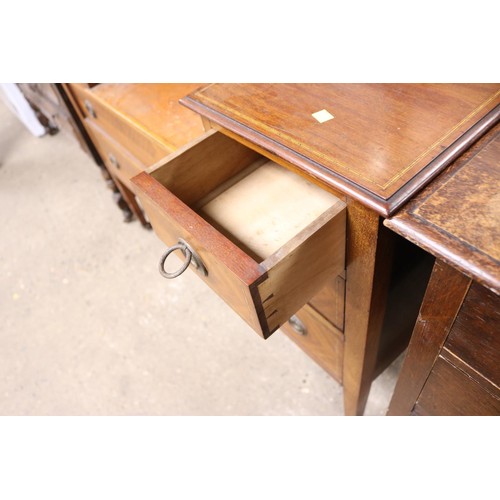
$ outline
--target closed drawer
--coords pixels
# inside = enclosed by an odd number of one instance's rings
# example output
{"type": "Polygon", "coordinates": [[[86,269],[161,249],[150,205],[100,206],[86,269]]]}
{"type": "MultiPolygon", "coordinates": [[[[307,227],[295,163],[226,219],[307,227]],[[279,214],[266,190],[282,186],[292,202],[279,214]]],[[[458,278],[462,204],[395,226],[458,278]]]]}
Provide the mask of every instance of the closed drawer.
{"type": "Polygon", "coordinates": [[[82,112],[87,120],[96,124],[128,150],[137,158],[145,164],[152,164],[163,158],[171,152],[174,148],[169,148],[156,139],[153,135],[144,131],[134,122],[104,101],[100,100],[93,92],[93,90],[77,84],[71,84],[71,89],[79,105],[82,112]]]}
{"type": "Polygon", "coordinates": [[[135,188],[131,182],[131,178],[145,170],[145,166],[130,154],[119,144],[105,133],[98,125],[86,119],[86,127],[106,166],[114,176],[118,177],[118,179],[130,189],[132,190],[135,188]]]}
{"type": "Polygon", "coordinates": [[[487,391],[475,380],[440,356],[437,360],[424,386],[412,413],[416,415],[447,416],[477,416],[500,415],[500,395],[497,387],[491,386],[491,391],[487,391]]]}
{"type": "Polygon", "coordinates": [[[306,305],[282,327],[283,332],[320,366],[340,383],[342,383],[343,353],[344,341],[342,333],[311,307],[306,305]]]}
{"type": "Polygon", "coordinates": [[[284,323],[322,288],[330,278],[343,272],[345,260],[345,203],[338,198],[227,136],[213,130],[170,156],[163,162],[134,178],[135,190],[158,236],[168,245],[176,245],[181,238],[198,255],[203,264],[194,270],[215,291],[265,339],[284,323]]]}
{"type": "Polygon", "coordinates": [[[479,383],[483,384],[485,379],[496,387],[500,387],[500,361],[499,357],[500,349],[500,297],[477,283],[473,283],[470,288],[444,345],[443,356],[449,356],[453,363],[462,363],[471,368],[467,372],[479,383]]]}
{"type": "Polygon", "coordinates": [[[309,302],[310,305],[319,312],[342,332],[344,331],[345,290],[345,278],[342,276],[335,276],[330,279],[324,288],[321,289],[309,302]]]}

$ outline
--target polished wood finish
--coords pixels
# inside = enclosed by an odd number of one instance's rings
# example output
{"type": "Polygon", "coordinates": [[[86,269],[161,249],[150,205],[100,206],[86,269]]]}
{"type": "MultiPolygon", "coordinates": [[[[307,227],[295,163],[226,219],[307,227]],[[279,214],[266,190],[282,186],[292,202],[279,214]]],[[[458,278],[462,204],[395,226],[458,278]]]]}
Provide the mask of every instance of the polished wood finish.
{"type": "Polygon", "coordinates": [[[262,267],[267,271],[267,279],[260,282],[257,286],[263,307],[263,316],[272,333],[320,290],[332,276],[337,275],[345,269],[346,221],[345,204],[338,199],[335,204],[262,263],[262,267]]]}
{"type": "Polygon", "coordinates": [[[500,397],[487,391],[475,380],[462,371],[458,369],[445,359],[439,356],[412,413],[413,415],[432,416],[485,416],[500,415],[500,397]]]}
{"type": "Polygon", "coordinates": [[[379,215],[354,201],[348,205],[347,271],[346,281],[345,335],[343,381],[344,385],[344,410],[346,415],[361,415],[365,407],[374,373],[385,311],[385,303],[389,287],[392,248],[391,241],[385,232],[381,232],[379,215]]]}
{"type": "Polygon", "coordinates": [[[130,120],[118,110],[112,107],[105,101],[98,99],[94,92],[99,86],[93,89],[89,89],[73,83],[71,87],[78,102],[81,110],[87,121],[94,121],[104,130],[118,142],[124,145],[134,156],[147,165],[154,163],[167,155],[174,150],[171,145],[160,142],[157,138],[150,135],[135,123],[130,120]]]}
{"type": "Polygon", "coordinates": [[[133,191],[133,186],[131,182],[131,178],[145,170],[145,166],[135,158],[131,154],[99,127],[96,123],[86,120],[87,129],[94,143],[100,152],[102,158],[106,166],[113,176],[118,178],[129,190],[133,191]]]}
{"type": "Polygon", "coordinates": [[[216,290],[223,300],[235,310],[257,332],[260,328],[257,312],[248,307],[253,301],[249,288],[262,276],[262,271],[259,265],[250,257],[224,237],[209,224],[155,179],[143,172],[133,179],[142,204],[155,231],[159,238],[170,246],[177,243],[180,237],[191,244],[193,240],[197,242],[196,250],[208,271],[207,279],[200,275],[211,288],[216,290]]]}
{"type": "Polygon", "coordinates": [[[98,166],[103,170],[105,170],[102,160],[90,137],[84,124],[83,125],[84,115],[80,112],[79,107],[69,86],[67,83],[56,83],[55,85],[70,114],[72,117],[76,127],[82,140],[85,145],[82,149],[90,155],[98,166]]]}
{"type": "MultiPolygon", "coordinates": [[[[241,171],[253,175],[259,167],[265,169],[266,163],[259,162],[260,156],[239,143],[213,130],[166,158],[166,160],[133,179],[138,194],[156,232],[165,243],[173,246],[182,237],[199,253],[208,271],[208,276],[199,276],[215,291],[265,339],[317,293],[326,283],[328,279],[343,272],[345,265],[345,204],[329,193],[320,193],[329,199],[327,209],[304,227],[297,225],[294,234],[288,233],[289,240],[283,243],[269,255],[258,256],[247,251],[244,237],[231,237],[227,227],[220,229],[227,217],[220,218],[216,227],[203,217],[204,201],[207,196],[213,201],[211,190],[224,197],[232,185],[231,177],[242,183],[241,171]],[[225,191],[219,192],[219,184],[225,185],[225,191]],[[257,167],[251,166],[257,161],[257,167]],[[325,245],[330,251],[324,251],[325,245]]],[[[271,195],[266,197],[266,204],[276,204],[281,200],[273,194],[273,186],[258,185],[261,192],[271,189],[271,195]]],[[[301,197],[310,190],[314,197],[318,188],[297,177],[297,181],[307,186],[301,197]]],[[[257,205],[264,199],[259,192],[245,196],[246,204],[252,198],[257,205]]],[[[273,229],[261,224],[261,230],[273,229]]],[[[282,172],[287,176],[295,175],[289,172],[282,172]]],[[[232,213],[231,219],[239,215],[232,213]]],[[[284,199],[288,205],[291,199],[284,199]]],[[[269,210],[277,211],[270,205],[269,210]]],[[[289,209],[288,216],[294,215],[289,209]]],[[[232,211],[229,206],[224,211],[232,211]]]]}
{"type": "Polygon", "coordinates": [[[425,190],[402,211],[384,223],[390,228],[456,268],[496,293],[500,293],[500,202],[498,198],[498,181],[500,174],[500,126],[497,125],[425,190]]]}
{"type": "Polygon", "coordinates": [[[133,193],[133,186],[130,181],[131,177],[191,140],[203,132],[203,125],[199,116],[183,107],[178,102],[179,97],[197,88],[198,84],[75,84],[64,84],[67,94],[86,129],[100,149],[100,153],[105,159],[106,166],[120,185],[119,189],[132,211],[145,227],[150,227],[133,193]],[[116,150],[117,154],[111,152],[116,159],[121,158],[117,165],[109,161],[109,149],[116,150]]]}
{"type": "Polygon", "coordinates": [[[296,330],[292,323],[285,323],[280,329],[322,368],[340,383],[342,383],[343,346],[344,340],[342,333],[322,317],[316,310],[309,306],[305,306],[295,315],[305,328],[305,332],[296,330]]]}
{"type": "Polygon", "coordinates": [[[181,102],[222,127],[229,130],[302,169],[307,175],[338,189],[383,215],[391,214],[491,127],[500,114],[500,110],[490,113],[500,102],[500,86],[496,84],[233,84],[214,84],[188,95],[181,102]],[[323,123],[316,121],[312,114],[325,108],[335,117],[323,123]]]}
{"type": "Polygon", "coordinates": [[[209,194],[260,158],[259,154],[239,143],[213,130],[206,132],[171,155],[151,167],[147,171],[154,179],[165,186],[187,205],[194,206],[206,198],[209,194]],[[164,166],[168,163],[168,167],[164,166]]]}
{"type": "Polygon", "coordinates": [[[94,120],[116,140],[126,147],[134,156],[147,165],[157,162],[166,155],[195,138],[203,132],[203,126],[200,117],[179,105],[178,100],[181,96],[199,86],[198,84],[100,84],[90,89],[79,84],[72,84],[71,87],[78,102],[81,111],[88,120],[94,120]],[[89,111],[87,101],[91,106],[93,111],[89,111]]]}
{"type": "Polygon", "coordinates": [[[117,111],[149,136],[153,137],[173,151],[202,134],[204,130],[200,117],[178,103],[180,98],[202,86],[198,83],[171,83],[167,84],[155,83],[141,83],[127,84],[105,83],[93,88],[92,92],[95,97],[117,111]]]}
{"type": "Polygon", "coordinates": [[[470,285],[470,280],[464,275],[440,261],[436,261],[424,299],[408,349],[403,368],[395,388],[389,410],[387,415],[406,415],[410,413],[424,385],[444,343],[470,285]]]}
{"type": "MultiPolygon", "coordinates": [[[[180,102],[202,114],[205,124],[333,193],[347,204],[347,230],[344,333],[345,337],[343,371],[345,413],[351,415],[362,414],[373,378],[392,361],[407,345],[434,259],[420,256],[416,260],[402,240],[383,227],[380,215],[387,215],[407,201],[465,149],[492,127],[497,114],[494,106],[500,99],[499,85],[388,85],[216,84],[191,94],[180,102]],[[311,114],[324,108],[336,116],[320,124],[311,114]],[[339,114],[325,105],[316,110],[320,102],[338,106],[339,114]]],[[[328,305],[315,303],[319,311],[328,305]]]]}
{"type": "Polygon", "coordinates": [[[345,276],[335,276],[328,281],[324,288],[309,301],[309,304],[336,327],[339,331],[343,332],[344,328],[345,291],[345,276]]]}
{"type": "MultiPolygon", "coordinates": [[[[140,206],[138,205],[137,200],[133,192],[124,184],[123,184],[119,178],[115,176],[110,171],[110,175],[111,175],[118,191],[121,195],[131,213],[139,220],[143,227],[150,229],[151,227],[150,223],[146,218],[140,206]]],[[[133,217],[125,215],[124,222],[131,222],[132,218],[133,217]]]]}

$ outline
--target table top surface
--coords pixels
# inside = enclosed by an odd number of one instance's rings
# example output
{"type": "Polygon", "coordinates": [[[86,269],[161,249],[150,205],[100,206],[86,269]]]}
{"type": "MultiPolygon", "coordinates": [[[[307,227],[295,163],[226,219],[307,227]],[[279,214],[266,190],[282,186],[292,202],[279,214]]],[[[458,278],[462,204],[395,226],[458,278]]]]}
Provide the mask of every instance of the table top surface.
{"type": "Polygon", "coordinates": [[[500,102],[500,84],[212,84],[195,91],[181,100],[182,104],[210,119],[214,123],[248,140],[282,158],[307,174],[356,199],[384,216],[391,215],[456,158],[494,123],[495,108],[500,102]]]}
{"type": "Polygon", "coordinates": [[[461,271],[496,293],[500,295],[500,125],[497,125],[463,155],[453,163],[447,171],[442,174],[394,217],[385,221],[385,225],[461,271]]]}
{"type": "Polygon", "coordinates": [[[191,83],[185,84],[181,83],[173,84],[149,83],[102,83],[90,89],[92,93],[102,101],[140,128],[146,133],[154,137],[167,146],[173,151],[202,134],[204,129],[199,116],[179,104],[180,98],[200,87],[203,84],[191,83]]]}

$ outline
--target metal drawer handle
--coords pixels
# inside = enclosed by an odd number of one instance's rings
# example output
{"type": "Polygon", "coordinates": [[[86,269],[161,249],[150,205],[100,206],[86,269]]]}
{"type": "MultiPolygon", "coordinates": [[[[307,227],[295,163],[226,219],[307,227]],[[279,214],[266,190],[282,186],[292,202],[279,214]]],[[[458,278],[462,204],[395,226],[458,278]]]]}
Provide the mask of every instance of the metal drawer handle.
{"type": "Polygon", "coordinates": [[[191,263],[202,275],[207,276],[208,273],[199,255],[192,248],[189,244],[182,239],[179,239],[177,244],[168,248],[161,258],[159,264],[159,272],[164,278],[171,279],[178,277],[188,268],[191,263]],[[170,254],[177,250],[181,250],[185,257],[185,260],[180,268],[174,272],[169,272],[165,271],[164,266],[166,260],[170,254]]]}
{"type": "Polygon", "coordinates": [[[91,102],[87,99],[84,100],[84,105],[87,111],[92,118],[97,118],[97,116],[91,102]]]}
{"type": "Polygon", "coordinates": [[[108,153],[108,158],[111,164],[115,166],[118,169],[120,169],[120,165],[118,161],[115,156],[111,153],[108,153]]]}
{"type": "Polygon", "coordinates": [[[303,336],[307,335],[307,329],[302,321],[295,315],[293,315],[288,321],[289,325],[294,329],[296,333],[303,336]]]}

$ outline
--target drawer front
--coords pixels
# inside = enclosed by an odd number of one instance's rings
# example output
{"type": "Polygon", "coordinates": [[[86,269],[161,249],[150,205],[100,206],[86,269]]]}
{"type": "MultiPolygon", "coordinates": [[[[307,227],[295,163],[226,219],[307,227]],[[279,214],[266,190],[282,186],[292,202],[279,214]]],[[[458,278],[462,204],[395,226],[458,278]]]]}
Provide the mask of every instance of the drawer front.
{"type": "Polygon", "coordinates": [[[133,191],[134,187],[131,181],[131,178],[142,172],[146,167],[130,154],[119,144],[110,137],[96,124],[85,119],[85,125],[92,139],[102,158],[110,172],[120,180],[124,184],[133,191]]]}
{"type": "MultiPolygon", "coordinates": [[[[315,186],[308,185],[307,190],[319,190],[318,197],[327,196],[334,198],[330,206],[314,220],[284,242],[268,256],[258,258],[247,242],[242,245],[240,232],[253,224],[252,216],[239,224],[240,212],[247,212],[251,200],[267,189],[265,180],[257,188],[258,193],[245,191],[237,196],[238,208],[223,209],[224,217],[235,226],[235,233],[231,233],[215,217],[207,208],[229,195],[233,185],[241,186],[240,181],[249,179],[248,168],[260,175],[260,165],[267,159],[231,138],[212,130],[170,156],[165,163],[154,167],[134,178],[135,190],[157,235],[170,247],[181,239],[188,243],[198,254],[208,273],[195,272],[265,339],[275,331],[314,296],[330,279],[343,271],[345,262],[345,203],[315,186]]],[[[265,232],[280,233],[282,225],[254,229],[256,236],[265,232]]],[[[274,214],[275,206],[260,206],[255,210],[262,212],[274,214]]],[[[276,165],[269,169],[273,175],[286,170],[276,165]]],[[[300,204],[304,200],[293,198],[290,202],[300,204]]],[[[281,187],[273,180],[274,189],[281,187]]],[[[289,172],[285,176],[296,175],[289,172]]]]}
{"type": "Polygon", "coordinates": [[[423,388],[412,413],[416,415],[447,416],[473,416],[500,415],[500,400],[498,392],[495,394],[486,390],[473,379],[440,356],[436,362],[423,388]]]}
{"type": "Polygon", "coordinates": [[[477,283],[473,283],[470,288],[449,334],[444,347],[454,355],[472,368],[470,373],[478,382],[482,382],[482,376],[498,387],[500,383],[500,297],[477,283]],[[480,377],[475,375],[480,373],[480,377]]]}
{"type": "Polygon", "coordinates": [[[335,326],[339,330],[343,332],[344,328],[345,290],[345,278],[342,276],[336,276],[330,279],[325,287],[309,301],[310,305],[319,312],[335,326]]]}
{"type": "Polygon", "coordinates": [[[306,305],[281,328],[284,333],[318,364],[341,384],[342,382],[343,355],[344,341],[342,333],[331,324],[311,307],[306,305]]]}
{"type": "Polygon", "coordinates": [[[172,150],[149,134],[145,131],[141,130],[139,126],[131,121],[114,108],[110,107],[107,103],[100,100],[92,93],[92,89],[89,89],[77,84],[71,84],[70,88],[74,95],[80,107],[81,111],[88,121],[94,122],[110,136],[120,143],[124,148],[128,150],[138,159],[146,165],[151,165],[168,155],[172,150]]]}

